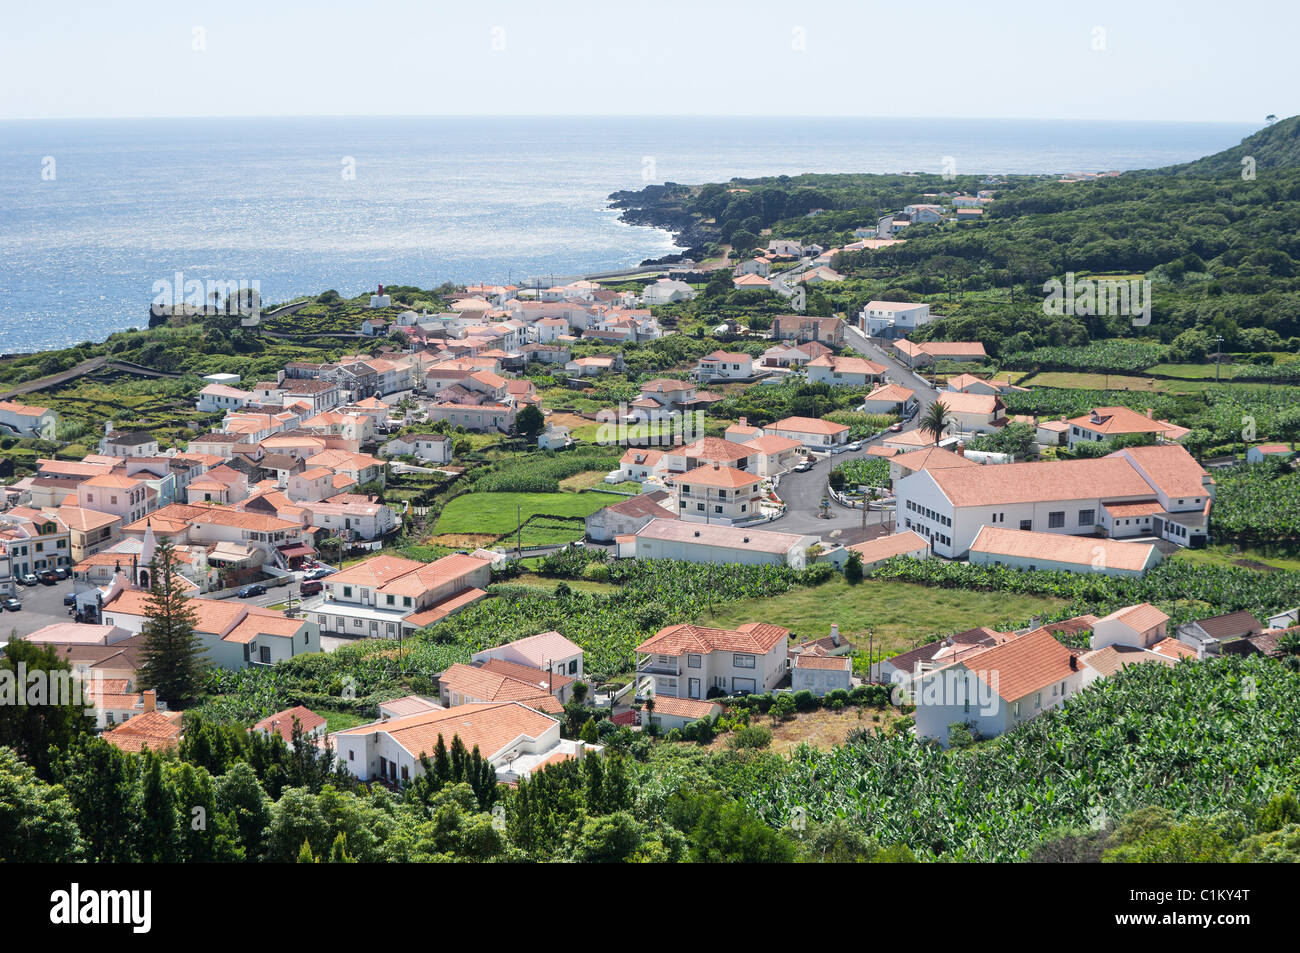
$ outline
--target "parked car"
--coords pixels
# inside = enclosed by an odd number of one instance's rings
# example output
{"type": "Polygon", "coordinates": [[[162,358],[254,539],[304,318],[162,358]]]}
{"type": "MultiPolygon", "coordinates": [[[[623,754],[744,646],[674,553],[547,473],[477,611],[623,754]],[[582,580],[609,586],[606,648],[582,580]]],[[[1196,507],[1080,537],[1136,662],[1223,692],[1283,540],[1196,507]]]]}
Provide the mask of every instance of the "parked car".
{"type": "Polygon", "coordinates": [[[850,451],[860,451],[862,448],[862,442],[856,441],[848,444],[847,449],[850,451]]]}
{"type": "Polygon", "coordinates": [[[301,583],[299,590],[300,596],[304,597],[319,594],[323,591],[323,583],[318,580],[309,580],[301,583]]]}
{"type": "Polygon", "coordinates": [[[336,571],[328,566],[318,566],[305,573],[303,577],[304,580],[318,580],[336,571]]]}
{"type": "Polygon", "coordinates": [[[802,460],[791,468],[796,472],[806,472],[812,469],[813,463],[807,460],[802,460]]]}
{"type": "Polygon", "coordinates": [[[17,611],[21,610],[22,606],[21,602],[17,599],[13,597],[7,597],[0,601],[0,606],[7,610],[13,611],[17,611]]]}
{"type": "Polygon", "coordinates": [[[903,424],[900,422],[894,424],[889,427],[889,431],[894,433],[901,432],[903,428],[903,424]]]}
{"type": "Polygon", "coordinates": [[[54,585],[58,582],[59,578],[57,574],[54,570],[46,569],[38,574],[39,581],[43,584],[48,585],[54,585]]]}
{"type": "Polygon", "coordinates": [[[258,584],[250,584],[238,590],[237,595],[240,598],[246,598],[254,596],[263,595],[267,593],[267,589],[264,585],[258,584]]]}
{"type": "Polygon", "coordinates": [[[70,578],[72,574],[71,568],[67,567],[58,567],[55,571],[56,576],[61,580],[70,578]]]}
{"type": "Polygon", "coordinates": [[[39,580],[36,574],[32,573],[27,573],[18,578],[23,585],[32,586],[38,584],[39,580]]]}
{"type": "Polygon", "coordinates": [[[63,606],[74,606],[77,600],[77,596],[75,592],[66,593],[63,598],[63,606]]]}

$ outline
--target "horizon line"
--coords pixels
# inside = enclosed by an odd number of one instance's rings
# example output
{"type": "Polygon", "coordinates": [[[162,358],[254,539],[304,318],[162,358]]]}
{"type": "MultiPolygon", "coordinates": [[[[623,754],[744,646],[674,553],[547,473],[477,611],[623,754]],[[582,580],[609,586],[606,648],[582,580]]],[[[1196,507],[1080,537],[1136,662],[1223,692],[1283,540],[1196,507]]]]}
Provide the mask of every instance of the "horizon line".
{"type": "MultiPolygon", "coordinates": [[[[765,120],[777,122],[817,120],[1004,122],[1039,122],[1112,123],[1158,125],[1238,125],[1265,124],[1265,120],[1229,119],[1168,119],[1090,118],[1042,116],[978,116],[924,115],[902,116],[859,114],[782,115],[759,113],[556,113],[316,113],[157,115],[0,117],[0,123],[156,121],[325,119],[479,119],[484,120],[517,119],[592,119],[765,120]]],[[[1279,117],[1278,123],[1290,117],[1279,117]]]]}

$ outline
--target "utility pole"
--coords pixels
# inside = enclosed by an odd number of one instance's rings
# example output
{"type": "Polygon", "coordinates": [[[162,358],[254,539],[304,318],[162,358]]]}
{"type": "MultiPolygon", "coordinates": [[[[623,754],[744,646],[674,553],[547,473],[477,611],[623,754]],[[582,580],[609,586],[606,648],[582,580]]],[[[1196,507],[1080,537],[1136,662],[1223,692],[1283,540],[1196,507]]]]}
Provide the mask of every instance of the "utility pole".
{"type": "Polygon", "coordinates": [[[1221,359],[1222,355],[1221,346],[1224,339],[1221,335],[1217,335],[1214,339],[1216,346],[1216,385],[1220,383],[1220,379],[1221,359]]]}
{"type": "Polygon", "coordinates": [[[521,534],[521,505],[517,503],[517,557],[522,559],[521,534]]]}

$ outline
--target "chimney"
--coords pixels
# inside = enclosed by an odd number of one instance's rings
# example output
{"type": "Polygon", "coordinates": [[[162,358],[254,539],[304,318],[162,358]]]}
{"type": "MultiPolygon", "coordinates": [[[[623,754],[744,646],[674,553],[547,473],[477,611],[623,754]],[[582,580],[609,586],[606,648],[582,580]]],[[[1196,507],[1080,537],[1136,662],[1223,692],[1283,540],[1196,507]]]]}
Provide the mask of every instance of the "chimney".
{"type": "Polygon", "coordinates": [[[747,426],[747,418],[743,416],[739,418],[738,426],[744,427],[747,426]]]}
{"type": "Polygon", "coordinates": [[[840,636],[837,623],[832,623],[830,629],[830,638],[833,645],[837,647],[840,646],[840,636]]]}
{"type": "Polygon", "coordinates": [[[142,692],[143,706],[143,711],[147,713],[156,711],[156,693],[153,689],[142,692]]]}
{"type": "Polygon", "coordinates": [[[1206,659],[1207,656],[1206,645],[1204,641],[1199,641],[1197,647],[1197,658],[1202,661],[1206,659]]]}
{"type": "Polygon", "coordinates": [[[378,290],[377,294],[382,297],[384,291],[382,283],[378,285],[378,290]]]}
{"type": "Polygon", "coordinates": [[[1153,408],[1148,407],[1145,412],[1147,419],[1153,419],[1153,408]]]}
{"type": "Polygon", "coordinates": [[[1072,671],[1077,671],[1078,667],[1078,661],[1077,657],[1072,652],[1070,655],[1070,667],[1072,671]]]}
{"type": "Polygon", "coordinates": [[[960,442],[956,446],[955,451],[958,456],[964,457],[965,451],[965,447],[964,443],[960,442]]]}
{"type": "Polygon", "coordinates": [[[580,762],[584,759],[585,751],[585,743],[580,739],[575,741],[575,759],[580,762]]]}

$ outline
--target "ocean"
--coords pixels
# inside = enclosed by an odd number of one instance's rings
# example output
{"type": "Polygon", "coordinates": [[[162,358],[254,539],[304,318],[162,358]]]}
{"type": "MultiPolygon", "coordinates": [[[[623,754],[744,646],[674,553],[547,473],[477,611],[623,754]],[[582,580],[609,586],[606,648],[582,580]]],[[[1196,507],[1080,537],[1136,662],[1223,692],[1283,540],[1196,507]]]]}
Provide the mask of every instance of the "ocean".
{"type": "Polygon", "coordinates": [[[113,331],[145,326],[155,281],[185,278],[257,282],[266,305],[332,288],[349,297],[382,283],[433,287],[445,281],[502,283],[528,277],[578,274],[628,266],[677,250],[663,231],[621,224],[606,204],[609,193],[650,183],[719,181],[739,176],[810,172],[941,172],[944,156],[954,157],[957,173],[1037,173],[1149,168],[1185,161],[1230,147],[1259,127],[1247,124],[938,119],[404,117],[165,120],[0,121],[0,353],[30,352],[101,340],[113,331]]]}

